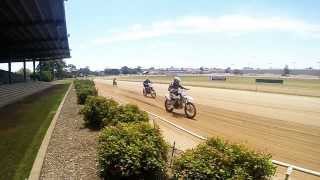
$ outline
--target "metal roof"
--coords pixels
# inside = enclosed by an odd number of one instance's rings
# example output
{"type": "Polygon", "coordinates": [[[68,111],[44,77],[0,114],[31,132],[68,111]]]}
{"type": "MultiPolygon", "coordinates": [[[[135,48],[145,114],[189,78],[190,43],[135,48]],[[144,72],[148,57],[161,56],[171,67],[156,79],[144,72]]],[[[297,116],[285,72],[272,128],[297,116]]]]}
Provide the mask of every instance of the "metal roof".
{"type": "Polygon", "coordinates": [[[44,60],[65,58],[69,58],[70,54],[66,24],[64,4],[64,0],[1,0],[0,7],[0,63],[10,62],[20,62],[24,60],[30,60],[34,59],[39,61],[44,60]]]}

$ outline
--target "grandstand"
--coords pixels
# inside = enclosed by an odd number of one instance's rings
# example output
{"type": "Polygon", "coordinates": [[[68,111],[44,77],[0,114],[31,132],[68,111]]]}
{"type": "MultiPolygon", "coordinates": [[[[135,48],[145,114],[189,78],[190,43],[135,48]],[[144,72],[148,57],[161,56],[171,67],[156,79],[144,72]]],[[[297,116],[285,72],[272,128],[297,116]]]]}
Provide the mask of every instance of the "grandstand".
{"type": "Polygon", "coordinates": [[[22,83],[17,83],[10,85],[1,85],[0,88],[0,108],[8,104],[10,104],[14,102],[27,96],[43,90],[48,88],[52,86],[53,85],[52,83],[40,82],[26,82],[22,83]]]}
{"type": "Polygon", "coordinates": [[[8,71],[0,71],[0,107],[8,103],[49,87],[48,83],[32,82],[27,82],[26,71],[26,62],[33,62],[33,72],[35,72],[35,66],[36,62],[67,58],[69,58],[70,54],[65,16],[64,0],[30,0],[26,1],[18,0],[5,0],[1,2],[0,11],[0,63],[6,63],[8,66],[8,71]],[[21,62],[23,65],[24,72],[22,76],[11,72],[11,63],[15,62],[21,62]],[[12,84],[16,82],[23,82],[25,83],[12,84]]]}
{"type": "MultiPolygon", "coordinates": [[[[0,85],[4,84],[8,84],[9,82],[8,75],[8,71],[2,70],[0,70],[0,85]]],[[[22,82],[24,81],[24,77],[22,75],[14,73],[11,73],[11,82],[22,82]]]]}

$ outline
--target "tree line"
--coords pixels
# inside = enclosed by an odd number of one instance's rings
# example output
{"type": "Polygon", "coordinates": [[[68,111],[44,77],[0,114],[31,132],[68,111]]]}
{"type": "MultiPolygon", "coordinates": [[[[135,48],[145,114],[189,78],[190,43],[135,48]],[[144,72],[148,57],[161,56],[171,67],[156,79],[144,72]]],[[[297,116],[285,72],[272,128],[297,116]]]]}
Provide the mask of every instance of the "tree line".
{"type": "Polygon", "coordinates": [[[104,69],[104,75],[112,75],[127,74],[137,74],[142,73],[142,68],[139,66],[135,68],[129,68],[128,66],[124,66],[119,69],[114,69],[116,68],[107,69],[109,68],[104,69]]]}
{"type": "MultiPolygon", "coordinates": [[[[51,81],[55,79],[59,79],[76,77],[95,76],[108,75],[131,74],[139,74],[143,71],[141,67],[139,66],[135,68],[131,68],[127,66],[124,66],[119,69],[114,68],[108,69],[110,68],[107,68],[102,71],[91,71],[89,67],[90,66],[87,66],[83,68],[78,68],[73,64],[66,64],[65,60],[59,59],[56,60],[44,61],[40,61],[35,70],[35,74],[28,69],[26,69],[26,74],[32,79],[37,79],[43,81],[51,81]]],[[[16,73],[19,74],[23,74],[23,69],[19,69],[16,73]]]]}

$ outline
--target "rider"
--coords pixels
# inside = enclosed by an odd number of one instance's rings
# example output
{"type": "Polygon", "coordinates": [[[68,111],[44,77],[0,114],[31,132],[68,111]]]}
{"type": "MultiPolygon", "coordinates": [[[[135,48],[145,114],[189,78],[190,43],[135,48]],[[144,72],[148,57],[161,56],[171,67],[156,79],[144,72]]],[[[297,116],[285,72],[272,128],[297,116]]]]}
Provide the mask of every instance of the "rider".
{"type": "Polygon", "coordinates": [[[117,82],[116,78],[113,78],[113,86],[117,86],[117,82]]]}
{"type": "Polygon", "coordinates": [[[149,82],[150,83],[152,82],[147,78],[144,82],[143,80],[143,85],[146,90],[149,86],[149,82]]]}
{"type": "Polygon", "coordinates": [[[181,94],[179,94],[179,89],[181,89],[190,90],[186,88],[181,85],[181,79],[178,77],[174,77],[173,81],[174,82],[170,83],[168,90],[170,92],[171,96],[172,94],[179,97],[180,98],[181,98],[181,94]]]}

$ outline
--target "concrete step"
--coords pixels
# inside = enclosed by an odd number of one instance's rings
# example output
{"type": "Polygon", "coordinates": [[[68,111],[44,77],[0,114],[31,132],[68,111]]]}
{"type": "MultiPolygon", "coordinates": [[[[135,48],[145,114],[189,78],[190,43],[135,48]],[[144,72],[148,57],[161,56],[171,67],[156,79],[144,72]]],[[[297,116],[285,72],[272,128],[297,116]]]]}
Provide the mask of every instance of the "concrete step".
{"type": "Polygon", "coordinates": [[[39,82],[27,82],[25,83],[19,83],[13,84],[7,85],[9,84],[1,85],[0,88],[0,107],[2,107],[6,105],[17,101],[24,98],[25,97],[33,94],[48,88],[52,86],[54,84],[49,83],[39,82]]]}

